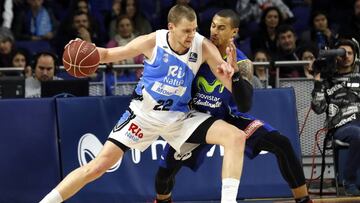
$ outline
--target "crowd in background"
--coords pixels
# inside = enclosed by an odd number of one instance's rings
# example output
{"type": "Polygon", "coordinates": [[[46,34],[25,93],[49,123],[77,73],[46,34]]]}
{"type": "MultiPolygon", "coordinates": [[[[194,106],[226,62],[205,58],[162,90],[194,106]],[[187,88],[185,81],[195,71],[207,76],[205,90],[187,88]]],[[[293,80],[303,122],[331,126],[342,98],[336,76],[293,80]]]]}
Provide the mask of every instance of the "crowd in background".
{"type": "MultiPolygon", "coordinates": [[[[315,61],[319,49],[332,48],[339,38],[354,38],[360,42],[360,0],[353,0],[333,1],[330,5],[327,0],[226,0],[220,1],[212,0],[73,0],[1,0],[0,5],[0,62],[0,67],[24,67],[23,77],[32,77],[34,71],[29,65],[34,55],[42,50],[61,56],[65,45],[72,39],[80,38],[101,47],[110,47],[123,46],[137,36],[161,29],[167,29],[167,12],[175,4],[188,4],[196,10],[198,17],[198,27],[201,34],[208,36],[213,14],[222,9],[227,8],[233,9],[238,13],[241,23],[239,34],[235,40],[239,48],[253,61],[306,60],[315,61]]],[[[118,81],[137,81],[140,75],[139,70],[116,71],[116,77],[114,73],[113,64],[109,64],[105,75],[113,82],[115,76],[118,81]]],[[[293,66],[281,68],[279,77],[313,77],[311,64],[303,67],[293,66]]],[[[273,68],[268,69],[263,66],[254,66],[254,73],[261,81],[270,80],[269,87],[274,85],[275,72],[273,68]]],[[[137,57],[118,62],[117,64],[142,64],[144,59],[141,55],[137,57]]],[[[101,80],[102,75],[94,75],[93,80],[101,80]]],[[[14,75],[14,73],[0,72],[0,75],[14,75]]],[[[109,89],[108,94],[112,94],[109,89]]]]}

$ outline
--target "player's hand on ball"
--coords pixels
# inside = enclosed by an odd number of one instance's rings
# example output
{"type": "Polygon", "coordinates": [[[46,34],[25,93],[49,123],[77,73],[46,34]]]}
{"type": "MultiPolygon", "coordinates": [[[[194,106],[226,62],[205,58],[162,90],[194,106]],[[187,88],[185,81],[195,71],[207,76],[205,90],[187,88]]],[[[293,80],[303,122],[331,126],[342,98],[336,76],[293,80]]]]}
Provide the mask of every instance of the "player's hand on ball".
{"type": "Polygon", "coordinates": [[[77,38],[77,39],[71,41],[65,46],[63,56],[63,64],[66,71],[71,75],[78,78],[88,77],[94,73],[97,69],[100,61],[100,56],[95,44],[87,42],[83,40],[77,38]]]}

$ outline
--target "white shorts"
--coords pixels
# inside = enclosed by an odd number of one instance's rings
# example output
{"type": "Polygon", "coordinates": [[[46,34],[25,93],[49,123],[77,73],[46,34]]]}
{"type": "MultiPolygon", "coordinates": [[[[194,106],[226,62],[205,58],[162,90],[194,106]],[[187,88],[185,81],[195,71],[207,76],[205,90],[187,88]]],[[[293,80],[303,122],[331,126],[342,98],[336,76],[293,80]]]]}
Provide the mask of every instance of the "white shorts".
{"type": "Polygon", "coordinates": [[[209,114],[193,111],[187,113],[166,111],[156,111],[152,110],[147,112],[141,111],[141,108],[138,108],[141,101],[133,100],[130,105],[131,111],[127,110],[122,116],[111,132],[109,138],[113,139],[130,148],[139,149],[137,150],[143,151],[161,136],[165,140],[178,152],[187,151],[191,148],[194,148],[198,144],[193,144],[187,145],[182,148],[183,143],[187,140],[198,127],[202,123],[210,117],[209,114]],[[166,114],[168,120],[164,119],[166,114]],[[178,118],[175,121],[174,118],[178,118]]]}

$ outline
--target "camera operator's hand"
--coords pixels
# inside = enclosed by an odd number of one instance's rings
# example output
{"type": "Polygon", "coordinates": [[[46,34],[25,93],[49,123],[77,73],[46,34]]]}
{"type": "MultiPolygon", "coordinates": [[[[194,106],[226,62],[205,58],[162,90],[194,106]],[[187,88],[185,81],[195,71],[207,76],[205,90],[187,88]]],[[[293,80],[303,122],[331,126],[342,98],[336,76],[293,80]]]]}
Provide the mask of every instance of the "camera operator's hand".
{"type": "Polygon", "coordinates": [[[320,81],[321,79],[321,73],[314,73],[314,80],[316,81],[320,81]]]}

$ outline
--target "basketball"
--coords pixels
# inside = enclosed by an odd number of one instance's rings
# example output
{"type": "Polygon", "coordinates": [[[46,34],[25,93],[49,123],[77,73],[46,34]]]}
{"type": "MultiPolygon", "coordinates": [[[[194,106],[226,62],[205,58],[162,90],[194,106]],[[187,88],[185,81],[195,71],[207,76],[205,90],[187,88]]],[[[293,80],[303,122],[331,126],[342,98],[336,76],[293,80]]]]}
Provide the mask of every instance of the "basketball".
{"type": "Polygon", "coordinates": [[[64,50],[62,59],[65,70],[71,75],[78,78],[88,77],[96,71],[98,67],[100,59],[100,56],[94,44],[81,40],[74,40],[67,45],[64,50]]]}

